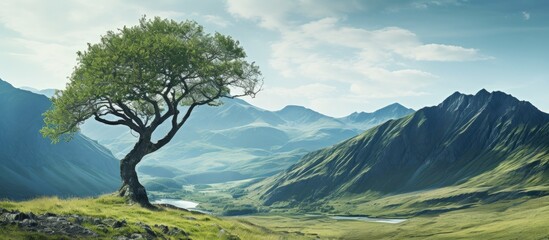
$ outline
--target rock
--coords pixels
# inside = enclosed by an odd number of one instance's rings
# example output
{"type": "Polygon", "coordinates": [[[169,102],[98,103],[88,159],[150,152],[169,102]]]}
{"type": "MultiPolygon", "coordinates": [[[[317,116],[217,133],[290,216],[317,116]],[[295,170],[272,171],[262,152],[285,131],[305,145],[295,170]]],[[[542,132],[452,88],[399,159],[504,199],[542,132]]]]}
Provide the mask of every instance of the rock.
{"type": "Polygon", "coordinates": [[[13,213],[9,215],[8,216],[8,220],[13,221],[22,221],[26,219],[29,219],[29,215],[26,214],[21,212],[15,212],[17,213],[13,213]]]}
{"type": "Polygon", "coordinates": [[[190,235],[185,231],[176,227],[174,227],[166,234],[174,236],[175,235],[182,234],[186,236],[190,235]]]}
{"type": "Polygon", "coordinates": [[[155,232],[149,227],[150,228],[143,228],[146,232],[147,234],[153,237],[156,237],[157,236],[155,232]]]}
{"type": "Polygon", "coordinates": [[[36,221],[32,219],[27,219],[23,220],[20,224],[20,226],[30,227],[34,227],[38,226],[38,225],[37,221],[36,221]]]}
{"type": "Polygon", "coordinates": [[[144,238],[141,234],[135,233],[131,235],[130,238],[131,239],[142,239],[144,238]]]}
{"type": "Polygon", "coordinates": [[[169,231],[169,227],[161,224],[162,225],[159,225],[155,224],[154,226],[159,229],[160,229],[161,232],[165,234],[167,234],[169,231]]]}
{"type": "Polygon", "coordinates": [[[105,233],[109,232],[108,228],[104,225],[98,225],[98,230],[103,231],[101,232],[105,233]]]}
{"type": "Polygon", "coordinates": [[[42,232],[49,234],[51,234],[55,233],[51,228],[47,227],[43,229],[42,228],[42,232]]]}
{"type": "Polygon", "coordinates": [[[76,224],[82,224],[84,221],[84,219],[80,216],[76,214],[74,214],[70,216],[69,220],[75,223],[76,224]]]}
{"type": "Polygon", "coordinates": [[[126,226],[126,224],[127,224],[125,220],[121,220],[123,221],[116,221],[110,226],[113,228],[120,228],[124,226],[126,226]]]}
{"type": "Polygon", "coordinates": [[[97,225],[102,224],[103,223],[100,218],[94,218],[91,222],[92,224],[97,225]]]}
{"type": "Polygon", "coordinates": [[[196,217],[188,216],[183,217],[188,220],[194,221],[198,219],[194,218],[196,217]]]}
{"type": "Polygon", "coordinates": [[[44,216],[49,217],[53,217],[58,216],[56,214],[47,212],[47,213],[44,214],[44,216]]]}

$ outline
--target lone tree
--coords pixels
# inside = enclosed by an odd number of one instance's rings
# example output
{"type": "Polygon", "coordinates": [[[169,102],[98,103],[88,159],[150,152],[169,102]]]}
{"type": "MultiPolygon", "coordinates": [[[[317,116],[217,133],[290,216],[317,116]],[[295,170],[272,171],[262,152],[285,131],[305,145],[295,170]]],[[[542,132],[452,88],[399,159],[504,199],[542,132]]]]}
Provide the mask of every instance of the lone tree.
{"type": "Polygon", "coordinates": [[[52,139],[54,143],[63,140],[69,141],[81,123],[92,117],[99,122],[110,125],[125,125],[138,134],[139,138],[133,148],[120,162],[120,172],[122,184],[119,190],[119,195],[127,198],[129,202],[151,207],[144,187],[140,184],[135,170],[136,166],[146,155],[154,152],[166,145],[186,122],[194,109],[201,105],[219,105],[222,97],[232,98],[246,96],[254,96],[259,90],[262,83],[261,74],[257,66],[245,60],[246,54],[238,41],[218,33],[212,35],[204,32],[202,27],[193,21],[178,22],[161,18],[147,19],[143,17],[137,26],[123,28],[116,31],[110,31],[96,44],[89,44],[86,51],[77,53],[77,64],[65,89],[57,92],[52,99],[53,105],[44,115],[45,126],[40,130],[43,135],[52,139]],[[162,123],[172,127],[165,135],[157,140],[151,139],[153,133],[162,123]]]}

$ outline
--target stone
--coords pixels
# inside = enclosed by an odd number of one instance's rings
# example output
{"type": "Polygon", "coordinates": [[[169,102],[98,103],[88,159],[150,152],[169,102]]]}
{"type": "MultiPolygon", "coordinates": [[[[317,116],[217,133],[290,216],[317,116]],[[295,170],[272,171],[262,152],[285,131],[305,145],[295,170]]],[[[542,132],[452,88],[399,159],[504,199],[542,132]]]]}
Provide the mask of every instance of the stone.
{"type": "Polygon", "coordinates": [[[103,223],[100,218],[95,218],[92,220],[92,224],[97,225],[102,224],[103,223]]]}
{"type": "Polygon", "coordinates": [[[113,228],[120,228],[126,225],[126,221],[124,220],[120,221],[118,221],[112,222],[114,223],[110,226],[113,228]]]}
{"type": "Polygon", "coordinates": [[[17,213],[13,213],[8,216],[8,219],[11,221],[22,221],[26,219],[29,219],[29,216],[27,214],[20,212],[15,212],[17,213]]]}
{"type": "Polygon", "coordinates": [[[156,225],[155,223],[155,227],[159,228],[162,233],[167,234],[169,231],[169,227],[164,225],[156,225]]]}
{"type": "Polygon", "coordinates": [[[69,220],[70,220],[77,224],[82,224],[84,221],[84,219],[80,216],[76,214],[74,214],[70,216],[69,220]]]}
{"type": "Polygon", "coordinates": [[[143,235],[137,233],[133,233],[130,237],[130,239],[144,239],[143,235]]]}
{"type": "Polygon", "coordinates": [[[167,234],[172,236],[175,235],[182,234],[186,236],[188,236],[188,233],[185,231],[176,227],[173,227],[167,234]]]}
{"type": "Polygon", "coordinates": [[[49,217],[53,217],[58,216],[56,214],[47,212],[47,213],[44,214],[44,216],[49,217]]]}

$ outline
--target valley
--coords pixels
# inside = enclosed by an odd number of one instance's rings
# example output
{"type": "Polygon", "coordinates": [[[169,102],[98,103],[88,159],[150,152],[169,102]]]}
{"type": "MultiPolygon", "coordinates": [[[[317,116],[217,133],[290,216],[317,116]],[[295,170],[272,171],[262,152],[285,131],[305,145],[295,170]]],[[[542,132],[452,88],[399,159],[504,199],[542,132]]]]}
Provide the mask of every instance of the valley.
{"type": "Polygon", "coordinates": [[[120,240],[393,240],[410,239],[549,240],[549,45],[549,2],[541,0],[515,1],[426,0],[379,1],[352,0],[344,1],[274,0],[143,1],[1,0],[0,13],[0,240],[48,240],[97,239],[120,240]]]}
{"type": "MultiPolygon", "coordinates": [[[[549,116],[531,105],[504,93],[481,91],[473,95],[455,93],[438,105],[421,109],[415,112],[394,104],[373,113],[356,113],[344,118],[332,118],[301,107],[292,106],[273,112],[257,108],[243,101],[231,100],[221,107],[209,107],[197,112],[196,122],[191,122],[186,132],[164,151],[154,154],[138,169],[141,181],[146,185],[151,202],[164,206],[170,205],[191,210],[189,218],[196,218],[194,214],[223,223],[231,221],[228,228],[242,239],[255,239],[256,234],[274,239],[362,239],[366,236],[377,239],[444,239],[467,238],[498,239],[503,238],[537,239],[549,237],[542,227],[549,224],[544,216],[549,213],[548,156],[549,116]],[[234,116],[238,121],[232,122],[221,116],[234,116]],[[259,143],[249,139],[263,139],[259,143]]],[[[47,211],[63,214],[75,213],[93,217],[90,208],[115,204],[115,208],[101,213],[101,217],[129,216],[126,220],[134,230],[109,229],[103,237],[115,234],[148,234],[139,231],[141,218],[130,215],[119,205],[121,200],[111,195],[94,199],[39,199],[26,202],[0,202],[2,208],[40,213],[47,211]]],[[[117,129],[96,131],[105,128],[87,122],[82,130],[107,146],[115,155],[122,156],[133,140],[132,133],[117,129]]],[[[207,225],[193,230],[197,239],[208,239],[212,230],[207,225]]],[[[1,234],[11,236],[28,235],[15,228],[5,228],[1,234]]],[[[158,217],[148,225],[158,225],[158,217]]],[[[93,225],[82,225],[98,232],[93,225]]],[[[161,220],[173,223],[179,220],[161,220]]],[[[178,227],[188,224],[177,222],[178,227]]],[[[154,234],[164,234],[153,229],[154,234]]],[[[32,236],[44,236],[38,232],[32,236]]]]}

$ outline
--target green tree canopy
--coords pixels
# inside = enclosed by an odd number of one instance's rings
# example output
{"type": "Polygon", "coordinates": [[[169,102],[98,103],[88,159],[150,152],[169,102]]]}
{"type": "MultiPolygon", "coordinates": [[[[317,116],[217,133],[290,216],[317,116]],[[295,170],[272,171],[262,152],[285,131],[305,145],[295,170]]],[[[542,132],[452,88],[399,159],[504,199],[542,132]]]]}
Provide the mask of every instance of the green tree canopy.
{"type": "MultiPolygon", "coordinates": [[[[56,142],[62,139],[69,140],[73,133],[78,132],[78,125],[91,118],[108,125],[125,125],[139,134],[139,140],[133,150],[122,160],[127,159],[135,166],[144,155],[155,151],[169,142],[189,117],[195,107],[201,105],[218,105],[221,97],[255,96],[262,84],[261,74],[257,66],[246,61],[245,51],[236,40],[219,33],[211,34],[205,33],[202,27],[193,21],[178,22],[157,17],[149,20],[143,17],[137,26],[129,27],[107,32],[98,44],[89,44],[86,51],[77,53],[77,64],[65,89],[56,93],[52,100],[53,104],[51,109],[45,113],[45,124],[40,133],[56,142]],[[151,136],[158,126],[166,122],[171,125],[171,130],[156,142],[151,142],[151,136]]],[[[124,173],[121,169],[122,178],[125,182],[124,173]]]]}

